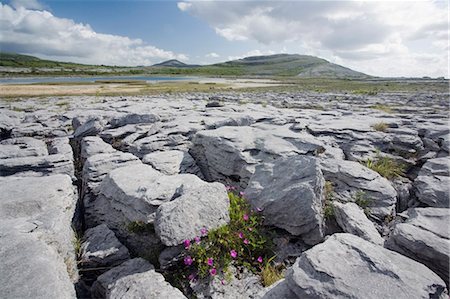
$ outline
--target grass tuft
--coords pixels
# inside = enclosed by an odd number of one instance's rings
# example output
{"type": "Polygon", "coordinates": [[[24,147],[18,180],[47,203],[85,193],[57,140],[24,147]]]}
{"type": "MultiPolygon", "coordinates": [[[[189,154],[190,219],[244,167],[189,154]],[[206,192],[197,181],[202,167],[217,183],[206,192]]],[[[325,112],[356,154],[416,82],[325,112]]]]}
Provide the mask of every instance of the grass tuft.
{"type": "Polygon", "coordinates": [[[262,282],[265,287],[267,287],[284,278],[283,270],[279,267],[271,264],[272,259],[276,256],[274,256],[267,262],[266,263],[261,272],[261,276],[262,282]]]}
{"type": "Polygon", "coordinates": [[[371,108],[377,110],[382,111],[386,113],[390,113],[389,114],[393,112],[392,107],[388,106],[389,105],[379,104],[375,104],[377,105],[373,105],[368,108],[371,108]]]}
{"type": "Polygon", "coordinates": [[[330,219],[334,217],[335,213],[334,208],[332,202],[334,198],[334,187],[332,183],[333,182],[327,181],[325,182],[324,191],[324,195],[325,199],[323,207],[323,212],[324,216],[326,219],[330,219]]]}
{"type": "Polygon", "coordinates": [[[365,166],[377,172],[382,176],[386,178],[391,180],[395,178],[405,176],[405,166],[402,164],[397,162],[393,159],[386,156],[382,156],[378,153],[374,160],[366,159],[365,166]]]}
{"type": "Polygon", "coordinates": [[[384,132],[386,132],[389,127],[388,124],[387,124],[383,122],[378,122],[380,123],[377,123],[373,125],[372,126],[373,129],[377,131],[384,132]]]}

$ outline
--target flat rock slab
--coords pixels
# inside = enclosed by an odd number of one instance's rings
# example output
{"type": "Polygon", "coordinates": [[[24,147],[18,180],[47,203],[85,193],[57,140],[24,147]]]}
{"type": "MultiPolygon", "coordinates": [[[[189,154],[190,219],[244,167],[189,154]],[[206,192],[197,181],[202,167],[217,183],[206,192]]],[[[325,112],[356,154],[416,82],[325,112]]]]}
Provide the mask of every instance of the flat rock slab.
{"type": "Polygon", "coordinates": [[[324,199],[323,187],[325,182],[320,168],[320,162],[314,157],[298,155],[286,158],[280,158],[271,163],[265,163],[258,166],[245,191],[246,196],[249,200],[253,207],[263,209],[266,224],[276,226],[284,229],[294,235],[301,235],[304,241],[309,244],[315,244],[321,241],[323,237],[323,218],[322,203],[324,199]]]}
{"type": "Polygon", "coordinates": [[[146,261],[140,258],[136,258],[128,261],[110,270],[98,277],[92,288],[92,292],[95,297],[111,299],[128,299],[141,298],[152,299],[169,298],[177,299],[186,298],[181,291],[173,287],[165,280],[163,276],[155,271],[153,266],[146,261]]]}
{"type": "Polygon", "coordinates": [[[383,298],[403,299],[416,298],[447,298],[448,295],[444,281],[427,267],[411,259],[350,234],[334,234],[324,242],[303,253],[288,272],[286,276],[287,285],[291,291],[295,293],[297,298],[372,298],[376,299],[383,298]]]}
{"type": "Polygon", "coordinates": [[[449,175],[450,161],[449,157],[441,157],[443,158],[429,159],[423,166],[414,182],[414,185],[416,189],[416,193],[418,200],[429,206],[439,208],[450,208],[450,177],[449,175]]]}
{"type": "Polygon", "coordinates": [[[12,175],[27,176],[41,176],[57,174],[66,174],[75,179],[74,172],[74,167],[72,159],[63,154],[52,155],[31,157],[25,157],[2,159],[0,161],[0,176],[8,176],[12,175]]]}
{"type": "Polygon", "coordinates": [[[144,156],[142,160],[143,163],[151,165],[152,167],[166,175],[172,175],[182,173],[191,173],[196,175],[201,176],[201,173],[195,161],[189,153],[177,150],[168,150],[170,151],[156,152],[150,153],[144,156]]]}
{"type": "Polygon", "coordinates": [[[414,208],[407,211],[400,215],[407,219],[402,223],[397,223],[385,246],[391,249],[422,263],[437,273],[444,281],[449,282],[450,244],[450,230],[448,225],[450,222],[450,210],[442,208],[414,208]]]}
{"type": "Polygon", "coordinates": [[[73,247],[73,233],[71,229],[71,221],[73,216],[76,200],[76,194],[70,177],[66,175],[54,175],[42,177],[12,177],[0,178],[0,258],[2,262],[2,271],[0,271],[0,298],[75,298],[75,292],[72,279],[76,278],[76,265],[73,247]]]}
{"type": "Polygon", "coordinates": [[[26,157],[30,157],[43,156],[48,155],[47,147],[44,141],[29,137],[19,137],[17,138],[7,139],[0,142],[0,159],[13,158],[26,157]]]}

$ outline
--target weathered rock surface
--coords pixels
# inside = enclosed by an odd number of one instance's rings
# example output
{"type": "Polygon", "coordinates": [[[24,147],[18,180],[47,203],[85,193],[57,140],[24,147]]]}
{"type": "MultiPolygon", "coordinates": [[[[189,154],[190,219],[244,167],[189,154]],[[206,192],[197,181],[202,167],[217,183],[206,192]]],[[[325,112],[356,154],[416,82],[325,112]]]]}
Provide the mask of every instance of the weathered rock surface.
{"type": "Polygon", "coordinates": [[[21,176],[40,176],[56,174],[66,174],[74,178],[74,168],[72,160],[65,155],[57,154],[53,155],[30,157],[25,157],[2,159],[0,161],[0,176],[20,175],[21,176]]]}
{"type": "Polygon", "coordinates": [[[109,121],[109,126],[110,124],[111,128],[115,128],[131,124],[152,123],[159,121],[159,116],[154,114],[142,114],[130,113],[132,114],[127,114],[113,118],[109,121]]]}
{"type": "Polygon", "coordinates": [[[303,253],[286,275],[286,281],[290,290],[295,293],[297,298],[440,298],[445,299],[448,295],[444,281],[433,272],[423,265],[399,254],[350,234],[334,234],[324,242],[303,253]]]}
{"type": "Polygon", "coordinates": [[[54,175],[42,177],[12,177],[0,178],[0,257],[2,261],[2,271],[0,271],[0,298],[75,298],[75,292],[72,280],[77,278],[75,257],[72,244],[73,236],[71,224],[76,201],[76,194],[70,177],[66,175],[54,175]]]}
{"type": "Polygon", "coordinates": [[[155,152],[145,155],[142,160],[143,163],[151,165],[152,167],[166,175],[172,175],[182,173],[188,173],[195,174],[201,177],[202,175],[195,161],[189,153],[181,151],[175,150],[170,150],[172,151],[155,152]]]}
{"type": "Polygon", "coordinates": [[[361,208],[357,204],[349,202],[344,204],[335,201],[333,204],[335,216],[337,222],[344,232],[356,235],[366,240],[381,246],[384,244],[384,239],[382,238],[372,222],[368,219],[361,208]]]}
{"type": "Polygon", "coordinates": [[[303,132],[294,132],[289,129],[289,126],[272,126],[265,124],[258,124],[254,126],[238,127],[221,127],[217,129],[198,132],[193,138],[193,147],[190,151],[191,155],[195,158],[207,181],[216,181],[216,180],[228,182],[231,180],[239,182],[242,187],[246,187],[248,181],[253,173],[257,164],[264,161],[269,161],[282,156],[290,156],[300,154],[312,154],[318,151],[322,151],[325,144],[311,135],[303,132]]]}
{"type": "Polygon", "coordinates": [[[18,138],[7,139],[0,142],[0,159],[4,159],[26,157],[31,157],[44,156],[48,155],[48,151],[45,142],[34,138],[28,137],[20,137],[18,138]]]}
{"type": "Polygon", "coordinates": [[[81,246],[81,266],[85,268],[93,268],[111,266],[115,266],[129,259],[130,257],[128,250],[123,244],[121,244],[114,234],[104,223],[100,225],[89,229],[85,232],[81,246]]]}
{"type": "Polygon", "coordinates": [[[94,136],[89,136],[83,138],[80,143],[80,147],[81,149],[80,154],[80,158],[84,160],[96,154],[107,153],[113,153],[118,152],[109,144],[104,142],[100,137],[94,136]]]}
{"type": "Polygon", "coordinates": [[[123,263],[123,264],[110,270],[98,277],[92,288],[92,292],[94,296],[102,298],[115,299],[122,298],[120,299],[145,298],[151,299],[168,298],[187,298],[178,290],[165,281],[163,276],[155,271],[153,266],[141,258],[136,258],[123,263]]]}
{"type": "Polygon", "coordinates": [[[450,244],[450,229],[448,225],[450,222],[450,210],[442,208],[413,208],[400,215],[405,221],[396,225],[391,235],[386,244],[387,248],[396,251],[417,261],[424,264],[436,273],[447,283],[449,282],[450,244]]]}
{"type": "Polygon", "coordinates": [[[323,237],[322,225],[323,227],[322,203],[324,199],[323,189],[324,185],[324,179],[320,167],[320,163],[315,157],[303,156],[294,156],[286,158],[280,158],[271,163],[265,163],[256,167],[255,173],[251,178],[245,193],[253,207],[263,209],[266,224],[276,226],[284,229],[294,235],[301,235],[305,242],[309,244],[315,244],[321,241],[323,237]]]}
{"type": "Polygon", "coordinates": [[[424,164],[418,176],[414,182],[414,185],[417,191],[416,193],[418,200],[432,207],[441,208],[450,208],[450,178],[449,174],[450,170],[450,160],[447,156],[442,158],[430,159],[424,164]]]}
{"type": "Polygon", "coordinates": [[[96,135],[102,130],[105,125],[105,121],[100,117],[93,117],[88,120],[83,124],[77,128],[73,134],[74,139],[75,138],[83,138],[83,137],[96,135]]]}
{"type": "Polygon", "coordinates": [[[357,162],[343,160],[329,159],[323,159],[321,165],[321,169],[326,180],[332,182],[334,186],[334,194],[340,201],[347,202],[355,202],[358,193],[363,195],[368,202],[368,208],[370,211],[371,215],[383,220],[385,217],[394,213],[397,193],[390,182],[386,179],[382,177],[376,172],[371,170],[357,162]]]}
{"type": "Polygon", "coordinates": [[[169,246],[181,244],[186,239],[193,238],[198,235],[201,228],[213,229],[228,222],[228,197],[224,186],[218,183],[206,183],[194,175],[184,174],[169,176],[164,175],[147,165],[139,164],[119,168],[109,173],[103,181],[100,187],[100,194],[109,199],[110,208],[122,213],[121,219],[126,222],[135,221],[142,221],[146,223],[154,223],[156,232],[164,244],[169,246]]]}

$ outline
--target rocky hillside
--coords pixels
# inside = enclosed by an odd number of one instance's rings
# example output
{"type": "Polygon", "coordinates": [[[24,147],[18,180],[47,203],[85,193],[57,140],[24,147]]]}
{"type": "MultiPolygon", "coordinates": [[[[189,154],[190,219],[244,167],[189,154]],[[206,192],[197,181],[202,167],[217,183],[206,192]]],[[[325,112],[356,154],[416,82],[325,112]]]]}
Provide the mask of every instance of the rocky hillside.
{"type": "Polygon", "coordinates": [[[448,94],[380,93],[376,96],[308,93],[242,93],[173,94],[141,97],[91,97],[83,96],[0,100],[0,220],[1,298],[208,298],[448,298],[450,236],[448,94]]]}

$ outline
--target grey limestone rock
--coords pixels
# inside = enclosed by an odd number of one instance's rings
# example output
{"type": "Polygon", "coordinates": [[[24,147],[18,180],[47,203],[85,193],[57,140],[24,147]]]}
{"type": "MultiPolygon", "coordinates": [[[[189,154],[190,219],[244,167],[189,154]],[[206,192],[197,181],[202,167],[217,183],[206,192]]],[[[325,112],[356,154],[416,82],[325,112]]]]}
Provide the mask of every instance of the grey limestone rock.
{"type": "Polygon", "coordinates": [[[57,154],[53,155],[30,157],[26,157],[2,159],[0,161],[0,176],[8,176],[12,175],[23,176],[42,176],[56,174],[66,174],[75,179],[74,172],[74,167],[72,159],[71,159],[65,155],[57,154]]]}
{"type": "Polygon", "coordinates": [[[181,151],[175,150],[170,150],[172,151],[155,152],[145,155],[142,160],[143,163],[151,165],[152,167],[166,175],[170,175],[182,173],[188,173],[195,174],[201,178],[201,173],[195,161],[189,153],[181,151]]]}
{"type": "Polygon", "coordinates": [[[114,234],[104,223],[93,228],[87,229],[83,237],[83,241],[81,245],[81,266],[85,268],[93,268],[111,266],[115,266],[130,258],[128,250],[123,244],[121,244],[114,234]]]}
{"type": "Polygon", "coordinates": [[[418,200],[432,207],[441,208],[450,208],[450,178],[449,174],[450,160],[448,157],[437,158],[428,160],[423,166],[414,182],[414,185],[416,189],[416,195],[418,200]]]}
{"type": "Polygon", "coordinates": [[[303,253],[289,271],[286,276],[287,285],[291,291],[295,293],[297,298],[384,298],[448,298],[445,282],[425,266],[411,259],[350,234],[334,234],[324,242],[303,253]]]}
{"type": "Polygon", "coordinates": [[[112,118],[109,122],[109,124],[111,128],[115,128],[131,124],[150,123],[154,123],[160,120],[159,116],[154,114],[144,114],[130,113],[132,114],[127,114],[120,116],[112,118]]]}
{"type": "Polygon", "coordinates": [[[286,158],[280,158],[271,163],[265,163],[258,166],[245,191],[246,196],[249,200],[253,207],[263,209],[266,224],[276,226],[284,229],[294,235],[301,235],[305,242],[309,244],[315,244],[321,241],[323,237],[323,221],[322,210],[324,180],[320,167],[320,163],[315,157],[303,156],[294,156],[286,158]]]}
{"type": "Polygon", "coordinates": [[[337,222],[344,232],[356,235],[366,240],[381,246],[384,244],[384,239],[382,238],[372,222],[369,220],[363,211],[357,204],[350,202],[343,204],[336,201],[333,202],[335,217],[337,222]]]}
{"type": "Polygon", "coordinates": [[[48,155],[47,147],[44,141],[40,140],[30,137],[19,137],[17,138],[13,138],[0,141],[0,159],[4,159],[26,157],[31,157],[44,156],[48,155]]]}
{"type": "Polygon", "coordinates": [[[186,298],[181,291],[173,287],[165,280],[163,276],[155,271],[153,266],[141,258],[137,258],[128,261],[114,268],[99,276],[92,288],[93,295],[101,298],[114,299],[120,299],[144,298],[151,299],[170,298],[177,299],[186,298]]]}
{"type": "Polygon", "coordinates": [[[437,273],[444,281],[449,282],[450,230],[448,225],[450,222],[450,210],[443,208],[414,208],[408,210],[401,215],[406,221],[396,224],[393,231],[386,244],[387,248],[391,249],[422,263],[437,273]]]}

